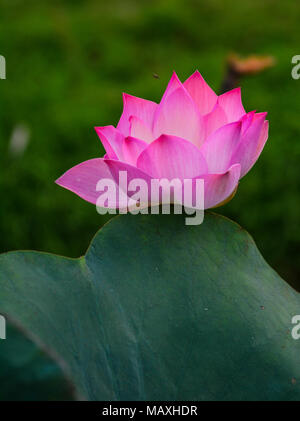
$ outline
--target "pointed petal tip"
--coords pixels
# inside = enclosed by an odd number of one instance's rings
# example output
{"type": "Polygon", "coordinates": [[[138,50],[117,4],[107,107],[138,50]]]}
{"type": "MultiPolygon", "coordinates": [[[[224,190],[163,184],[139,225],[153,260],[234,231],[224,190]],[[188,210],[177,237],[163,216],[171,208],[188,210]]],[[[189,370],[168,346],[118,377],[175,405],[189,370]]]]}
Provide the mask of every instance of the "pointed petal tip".
{"type": "Polygon", "coordinates": [[[266,118],[268,114],[268,112],[258,112],[260,113],[255,113],[253,118],[253,122],[255,121],[259,121],[257,120],[261,121],[266,120],[266,118]]]}
{"type": "Polygon", "coordinates": [[[170,79],[171,80],[174,78],[175,79],[179,81],[180,81],[180,80],[175,70],[173,70],[172,75],[170,79]]]}
{"type": "Polygon", "coordinates": [[[59,177],[53,182],[58,185],[60,185],[59,186],[67,189],[70,190],[70,182],[69,184],[70,179],[70,175],[73,176],[73,169],[79,168],[83,163],[80,163],[67,170],[59,177]]]}
{"type": "Polygon", "coordinates": [[[122,96],[123,108],[124,109],[126,101],[126,95],[128,95],[124,92],[122,92],[122,96]]]}
{"type": "Polygon", "coordinates": [[[198,78],[204,79],[202,75],[198,69],[196,69],[191,75],[189,78],[197,77],[198,78]]]}
{"type": "Polygon", "coordinates": [[[237,87],[235,88],[234,88],[223,93],[224,94],[219,95],[218,100],[219,98],[221,99],[227,96],[227,95],[231,95],[236,93],[240,95],[241,95],[241,87],[237,87]]]}
{"type": "Polygon", "coordinates": [[[71,170],[67,170],[67,171],[54,181],[55,184],[63,188],[73,192],[76,193],[74,189],[70,186],[70,182],[68,180],[69,176],[68,172],[71,170]]]}
{"type": "Polygon", "coordinates": [[[63,176],[61,176],[55,180],[54,183],[60,186],[63,186],[62,181],[63,176]]]}
{"type": "Polygon", "coordinates": [[[102,132],[108,129],[112,130],[111,129],[118,131],[118,129],[117,129],[112,125],[107,125],[105,126],[94,126],[95,131],[98,133],[98,132],[102,132]]]}
{"type": "Polygon", "coordinates": [[[142,98],[139,98],[134,95],[124,92],[122,94],[123,104],[125,105],[127,101],[128,100],[132,99],[133,100],[138,100],[142,98]]]}
{"type": "Polygon", "coordinates": [[[94,129],[98,135],[102,132],[103,128],[103,126],[94,126],[94,129]]]}
{"type": "Polygon", "coordinates": [[[125,92],[122,92],[122,98],[124,103],[125,103],[127,98],[130,97],[131,97],[133,96],[125,92]]]}
{"type": "Polygon", "coordinates": [[[166,91],[171,88],[172,90],[172,86],[179,84],[177,85],[181,86],[182,84],[182,83],[177,74],[175,70],[173,70],[171,77],[166,88],[166,91]]]}
{"type": "Polygon", "coordinates": [[[236,126],[237,128],[241,128],[242,126],[242,121],[240,120],[236,121],[226,124],[228,125],[225,125],[230,127],[232,126],[236,126]]]}

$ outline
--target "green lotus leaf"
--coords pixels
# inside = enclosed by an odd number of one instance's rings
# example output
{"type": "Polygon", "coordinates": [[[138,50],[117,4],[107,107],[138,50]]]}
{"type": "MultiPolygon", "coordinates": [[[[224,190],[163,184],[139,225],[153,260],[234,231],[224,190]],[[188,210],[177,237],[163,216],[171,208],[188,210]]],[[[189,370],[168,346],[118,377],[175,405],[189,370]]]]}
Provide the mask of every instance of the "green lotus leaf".
{"type": "Polygon", "coordinates": [[[5,333],[6,339],[0,339],[0,401],[30,401],[75,400],[77,397],[72,384],[64,372],[64,363],[60,363],[53,355],[49,355],[46,349],[37,345],[29,335],[9,320],[5,320],[5,333]]]}
{"type": "Polygon", "coordinates": [[[11,316],[65,362],[79,394],[91,400],[300,400],[300,342],[292,338],[292,317],[300,312],[300,297],[264,260],[252,239],[241,227],[226,218],[206,212],[203,225],[186,227],[183,215],[122,215],[114,218],[97,233],[84,257],[73,259],[37,252],[11,252],[0,256],[0,312],[11,316]]]}

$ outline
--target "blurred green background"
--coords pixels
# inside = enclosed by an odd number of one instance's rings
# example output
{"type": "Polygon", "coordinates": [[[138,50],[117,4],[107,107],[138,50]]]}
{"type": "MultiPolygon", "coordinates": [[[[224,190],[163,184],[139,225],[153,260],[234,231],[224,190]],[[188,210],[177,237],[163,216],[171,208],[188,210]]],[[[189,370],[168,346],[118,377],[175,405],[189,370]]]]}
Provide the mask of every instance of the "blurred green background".
{"type": "Polygon", "coordinates": [[[90,0],[1,0],[0,54],[7,60],[7,80],[0,80],[0,198],[0,252],[17,249],[36,249],[75,257],[84,253],[93,235],[108,218],[97,214],[94,206],[54,184],[54,180],[72,166],[82,161],[103,155],[103,149],[93,128],[97,125],[116,124],[122,111],[121,95],[123,91],[158,102],[174,69],[183,80],[198,68],[212,88],[218,90],[225,72],[225,59],[231,51],[244,55],[253,54],[273,55],[277,62],[276,66],[260,74],[242,80],[243,102],[246,110],[268,111],[270,123],[269,141],[257,164],[241,182],[237,195],[230,203],[217,210],[239,223],[251,233],[265,258],[284,278],[300,289],[298,254],[300,250],[299,197],[300,127],[299,104],[300,82],[291,78],[291,57],[300,53],[299,5],[296,1],[266,0],[244,0],[240,2],[232,0],[167,0],[163,1],[119,0],[102,1],[90,0]],[[22,151],[22,142],[29,138],[28,146],[22,151]]]}

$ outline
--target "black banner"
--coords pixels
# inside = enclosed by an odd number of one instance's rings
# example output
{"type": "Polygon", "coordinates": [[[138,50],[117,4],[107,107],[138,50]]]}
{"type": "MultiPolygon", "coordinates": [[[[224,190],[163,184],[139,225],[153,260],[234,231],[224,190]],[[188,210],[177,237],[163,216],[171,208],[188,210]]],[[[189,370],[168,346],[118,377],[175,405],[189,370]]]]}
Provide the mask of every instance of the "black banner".
{"type": "Polygon", "coordinates": [[[72,417],[81,417],[85,419],[96,419],[100,417],[104,419],[108,417],[120,417],[128,419],[139,419],[143,417],[177,416],[192,417],[197,418],[210,417],[215,415],[235,417],[254,416],[262,415],[270,416],[271,412],[276,411],[276,415],[285,415],[287,410],[300,408],[299,402],[0,402],[0,406],[1,410],[7,410],[10,415],[18,415],[27,416],[33,419],[41,419],[45,414],[50,417],[54,417],[62,415],[72,417]]]}

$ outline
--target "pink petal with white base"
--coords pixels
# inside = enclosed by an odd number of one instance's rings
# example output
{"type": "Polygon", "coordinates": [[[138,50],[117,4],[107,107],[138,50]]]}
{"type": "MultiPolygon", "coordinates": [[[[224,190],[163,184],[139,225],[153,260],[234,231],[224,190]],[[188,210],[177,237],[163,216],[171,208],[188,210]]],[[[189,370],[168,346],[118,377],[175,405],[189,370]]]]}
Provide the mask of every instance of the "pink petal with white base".
{"type": "Polygon", "coordinates": [[[94,127],[110,159],[123,159],[123,153],[122,148],[124,137],[122,133],[118,130],[112,126],[105,126],[101,127],[94,127]]]}
{"type": "Polygon", "coordinates": [[[147,127],[143,122],[142,120],[135,116],[131,116],[129,120],[130,124],[130,136],[135,138],[140,139],[148,143],[149,143],[154,139],[151,128],[147,127]]]}
{"type": "Polygon", "coordinates": [[[207,174],[203,176],[195,177],[200,179],[204,179],[204,202],[205,210],[216,206],[226,200],[234,191],[237,187],[240,175],[240,164],[235,164],[230,167],[225,173],[221,174],[207,174]]]}
{"type": "MultiPolygon", "coordinates": [[[[73,192],[83,199],[91,203],[96,204],[98,198],[100,193],[95,189],[100,179],[106,179],[113,180],[111,172],[103,159],[96,158],[81,163],[73,167],[63,174],[60,178],[56,180],[57,184],[73,192]]],[[[114,206],[118,207],[118,203],[114,206]]]]}
{"type": "Polygon", "coordinates": [[[158,105],[154,102],[137,97],[124,93],[123,96],[123,112],[119,122],[116,128],[120,131],[126,136],[130,135],[130,124],[129,120],[131,116],[135,116],[139,118],[144,124],[150,128],[152,127],[153,119],[155,111],[158,105]]]}
{"type": "Polygon", "coordinates": [[[234,152],[232,156],[231,163],[240,163],[241,167],[241,177],[243,177],[252,167],[256,161],[267,139],[268,133],[268,126],[265,122],[265,118],[268,113],[259,113],[254,116],[253,122],[245,133],[242,137],[240,142],[234,152]]]}
{"type": "Polygon", "coordinates": [[[209,173],[221,173],[225,172],[228,168],[232,157],[232,152],[236,147],[240,139],[241,132],[242,122],[239,121],[225,125],[220,128],[209,136],[209,137],[200,149],[207,163],[209,173]]]}
{"type": "Polygon", "coordinates": [[[253,121],[253,119],[255,115],[255,111],[252,111],[248,113],[241,117],[239,121],[243,122],[242,123],[242,133],[243,135],[248,128],[249,128],[253,121]]]}
{"type": "Polygon", "coordinates": [[[269,122],[268,120],[265,120],[261,131],[260,136],[254,158],[253,166],[255,162],[256,162],[260,155],[263,149],[268,138],[269,122]]]}
{"type": "Polygon", "coordinates": [[[241,95],[241,90],[240,88],[236,88],[223,94],[218,97],[218,102],[225,112],[229,123],[232,122],[239,120],[246,112],[242,104],[241,95]]]}
{"type": "Polygon", "coordinates": [[[217,96],[215,93],[206,82],[200,73],[196,70],[183,84],[187,90],[198,107],[199,110],[202,115],[209,113],[215,105],[217,100],[217,96]]]}
{"type": "Polygon", "coordinates": [[[148,146],[140,155],[137,161],[137,167],[149,174],[155,178],[166,178],[170,179],[177,178],[181,179],[188,178],[192,178],[196,176],[207,172],[207,165],[200,150],[191,143],[175,136],[162,135],[148,146]]]}
{"type": "Polygon", "coordinates": [[[224,111],[221,106],[217,102],[212,111],[204,116],[203,117],[204,124],[205,130],[205,142],[209,135],[224,125],[228,123],[228,120],[224,111]]]}
{"type": "Polygon", "coordinates": [[[125,138],[123,144],[123,150],[124,162],[126,162],[130,164],[135,166],[137,161],[137,159],[140,154],[148,145],[147,143],[139,139],[130,136],[130,137],[125,138]]]}
{"type": "Polygon", "coordinates": [[[188,140],[198,146],[200,146],[204,139],[204,127],[201,115],[192,99],[184,87],[180,87],[170,94],[160,105],[154,118],[153,129],[153,133],[156,138],[162,134],[177,136],[182,138],[188,140]]]}

